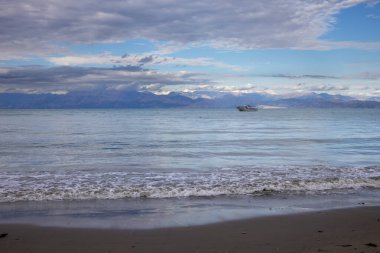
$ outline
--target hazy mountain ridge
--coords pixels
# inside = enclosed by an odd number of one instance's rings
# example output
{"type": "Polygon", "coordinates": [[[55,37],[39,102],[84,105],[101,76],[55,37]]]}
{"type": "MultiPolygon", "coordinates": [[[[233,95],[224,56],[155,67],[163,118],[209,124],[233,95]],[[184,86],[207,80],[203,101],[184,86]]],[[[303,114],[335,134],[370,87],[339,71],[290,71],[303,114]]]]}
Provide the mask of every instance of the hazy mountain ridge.
{"type": "Polygon", "coordinates": [[[326,93],[315,93],[286,95],[285,96],[255,93],[248,93],[237,95],[230,94],[226,94],[223,96],[217,96],[212,99],[206,99],[192,106],[199,107],[224,108],[235,107],[244,104],[249,104],[259,106],[294,107],[295,108],[380,108],[380,100],[373,98],[370,100],[359,100],[349,96],[337,95],[333,95],[326,93]]]}
{"type": "Polygon", "coordinates": [[[353,97],[323,93],[312,93],[288,96],[284,96],[256,93],[236,94],[216,92],[213,94],[207,92],[207,98],[202,97],[201,93],[196,95],[189,93],[179,93],[173,92],[166,95],[159,95],[149,92],[127,91],[108,90],[92,91],[91,92],[83,91],[71,92],[63,95],[53,94],[34,94],[12,93],[0,93],[0,108],[79,108],[163,108],[180,107],[203,108],[232,108],[239,105],[246,104],[261,106],[273,106],[305,108],[380,108],[380,98],[371,98],[371,100],[359,100],[353,97]]]}

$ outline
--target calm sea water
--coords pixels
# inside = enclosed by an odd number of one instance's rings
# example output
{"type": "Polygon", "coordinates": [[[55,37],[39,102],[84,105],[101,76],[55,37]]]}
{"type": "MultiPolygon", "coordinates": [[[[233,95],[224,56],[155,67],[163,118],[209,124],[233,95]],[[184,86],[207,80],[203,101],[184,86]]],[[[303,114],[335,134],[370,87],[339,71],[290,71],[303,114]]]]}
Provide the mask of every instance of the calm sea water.
{"type": "Polygon", "coordinates": [[[380,188],[380,110],[364,109],[322,109],[262,110],[250,113],[227,110],[154,109],[150,110],[0,110],[0,201],[79,199],[109,199],[145,197],[152,198],[249,194],[260,194],[264,191],[281,192],[302,192],[368,188],[380,188]]]}
{"type": "Polygon", "coordinates": [[[139,207],[132,210],[144,210],[136,200],[140,199],[150,200],[156,206],[171,200],[179,202],[196,198],[203,206],[204,197],[215,197],[240,198],[247,196],[271,198],[275,199],[285,196],[326,195],[353,193],[368,190],[377,192],[380,188],[380,109],[294,109],[260,110],[256,112],[239,112],[235,110],[160,109],[136,110],[0,110],[0,202],[6,203],[39,203],[61,200],[78,201],[105,200],[129,200],[139,207]]]}

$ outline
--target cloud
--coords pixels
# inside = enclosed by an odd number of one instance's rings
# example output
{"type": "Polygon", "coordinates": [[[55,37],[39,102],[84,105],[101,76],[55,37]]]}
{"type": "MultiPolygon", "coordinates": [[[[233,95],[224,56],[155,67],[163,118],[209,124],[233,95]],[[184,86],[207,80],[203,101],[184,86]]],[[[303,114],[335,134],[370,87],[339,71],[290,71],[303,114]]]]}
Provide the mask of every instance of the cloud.
{"type": "Polygon", "coordinates": [[[112,89],[119,89],[146,90],[150,87],[158,86],[179,85],[194,85],[211,82],[201,74],[182,71],[176,72],[161,73],[136,66],[122,66],[115,68],[94,68],[65,66],[48,68],[39,66],[34,66],[30,67],[8,68],[0,68],[0,92],[15,92],[38,93],[46,93],[67,92],[77,90],[112,89]]]}
{"type": "Polygon", "coordinates": [[[51,57],[47,58],[48,61],[57,65],[69,66],[82,65],[134,65],[139,66],[166,65],[193,66],[210,66],[218,68],[235,70],[237,71],[241,70],[240,67],[219,62],[212,59],[203,57],[201,58],[190,58],[192,59],[165,56],[149,54],[125,54],[121,56],[114,55],[107,53],[102,54],[84,55],[70,55],[58,57],[51,57]]]}
{"type": "Polygon", "coordinates": [[[370,80],[376,80],[380,79],[380,72],[363,72],[365,73],[361,73],[353,75],[348,76],[347,78],[353,79],[370,80]]]}
{"type": "Polygon", "coordinates": [[[370,14],[366,16],[369,18],[372,19],[380,19],[380,15],[372,14],[370,14]]]}
{"type": "Polygon", "coordinates": [[[326,92],[339,93],[348,91],[351,89],[347,86],[345,85],[341,85],[321,84],[317,84],[300,83],[291,86],[287,86],[283,87],[283,89],[288,91],[305,92],[326,92]]]}
{"type": "Polygon", "coordinates": [[[264,77],[278,78],[293,79],[331,79],[352,80],[356,79],[363,80],[378,80],[380,77],[380,72],[362,72],[364,73],[360,73],[349,75],[339,76],[319,75],[307,74],[309,75],[297,75],[283,74],[263,75],[259,75],[257,76],[264,77]]]}
{"type": "Polygon", "coordinates": [[[210,84],[202,84],[200,85],[189,85],[179,90],[179,91],[187,93],[197,93],[201,92],[203,94],[208,94],[210,93],[214,95],[217,94],[219,95],[225,93],[231,93],[237,95],[237,94],[252,93],[257,91],[255,89],[258,87],[254,84],[236,85],[232,85],[210,84]]]}
{"type": "Polygon", "coordinates": [[[140,59],[139,62],[141,64],[146,64],[150,63],[154,61],[154,57],[151,55],[147,56],[145,56],[140,59]]]}
{"type": "Polygon", "coordinates": [[[241,0],[209,1],[165,0],[124,0],[110,0],[106,2],[99,0],[68,0],[64,1],[54,0],[20,0],[16,1],[0,0],[1,7],[0,18],[1,22],[0,33],[0,58],[24,57],[35,54],[44,55],[63,50],[61,46],[67,43],[122,42],[134,38],[143,38],[153,41],[161,41],[172,42],[178,46],[193,43],[207,43],[216,47],[231,48],[284,48],[325,49],[333,47],[379,47],[379,43],[366,43],[336,42],[320,41],[320,37],[331,29],[335,21],[335,15],[343,9],[363,3],[370,3],[374,1],[362,0],[340,0],[328,1],[296,0],[271,0],[263,1],[241,0]]]}
{"type": "Polygon", "coordinates": [[[296,79],[338,79],[340,78],[335,76],[317,75],[297,75],[279,74],[276,74],[272,75],[265,75],[262,77],[270,77],[279,78],[296,79]]]}
{"type": "Polygon", "coordinates": [[[204,74],[185,71],[167,72],[160,72],[148,69],[141,66],[126,65],[111,68],[99,67],[66,66],[48,67],[37,66],[4,68],[0,68],[0,92],[44,93],[64,94],[71,91],[94,90],[100,91],[105,90],[127,90],[150,91],[158,94],[171,91],[202,92],[206,94],[224,93],[241,94],[254,92],[258,93],[286,94],[290,92],[327,92],[335,94],[374,94],[378,86],[376,81],[369,83],[364,87],[363,85],[327,84],[301,83],[294,85],[272,85],[256,83],[254,84],[250,83],[239,85],[217,83],[204,74]]]}
{"type": "Polygon", "coordinates": [[[209,87],[213,90],[230,93],[240,94],[245,93],[252,93],[256,87],[256,85],[252,84],[246,84],[244,85],[216,85],[209,87]]]}
{"type": "Polygon", "coordinates": [[[361,67],[376,66],[380,65],[380,61],[369,61],[365,62],[358,62],[347,64],[348,66],[358,68],[356,67],[361,67]]]}

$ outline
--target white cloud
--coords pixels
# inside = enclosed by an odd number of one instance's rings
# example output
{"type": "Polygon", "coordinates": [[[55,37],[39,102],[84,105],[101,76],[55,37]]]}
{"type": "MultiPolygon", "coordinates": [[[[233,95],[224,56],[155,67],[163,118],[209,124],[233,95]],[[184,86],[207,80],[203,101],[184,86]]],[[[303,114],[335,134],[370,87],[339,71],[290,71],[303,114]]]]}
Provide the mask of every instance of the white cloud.
{"type": "Polygon", "coordinates": [[[240,67],[219,62],[209,58],[183,58],[164,56],[160,55],[146,54],[132,54],[130,55],[126,54],[122,56],[113,55],[108,53],[92,55],[70,55],[58,57],[51,57],[47,58],[49,62],[59,65],[67,66],[86,65],[126,65],[141,66],[166,65],[201,66],[211,66],[219,68],[235,70],[241,70],[240,67]]]}
{"type": "Polygon", "coordinates": [[[380,71],[376,72],[365,72],[353,75],[348,76],[345,78],[349,79],[353,79],[370,80],[379,80],[380,78],[380,71]]]}
{"type": "Polygon", "coordinates": [[[0,0],[1,11],[0,16],[1,23],[0,32],[0,59],[31,56],[36,55],[46,55],[62,50],[61,45],[68,43],[119,42],[134,38],[144,38],[152,41],[168,43],[166,48],[162,48],[163,54],[174,49],[185,45],[202,43],[225,48],[285,48],[308,49],[322,49],[348,47],[365,48],[380,48],[379,43],[343,42],[333,42],[323,41],[318,39],[334,26],[335,15],[343,9],[362,3],[374,3],[369,0],[326,0],[322,1],[306,0],[268,0],[264,1],[254,0],[199,1],[177,0],[124,0],[109,0],[105,2],[100,0],[65,0],[20,0],[16,1],[0,0]]]}
{"type": "Polygon", "coordinates": [[[349,90],[349,87],[344,85],[337,85],[325,84],[321,84],[315,85],[317,84],[310,84],[300,83],[292,86],[284,87],[285,89],[292,90],[300,92],[340,92],[349,90]]]}
{"type": "Polygon", "coordinates": [[[205,84],[191,85],[192,84],[185,86],[181,86],[181,87],[174,90],[187,93],[197,93],[202,92],[207,94],[208,92],[211,93],[231,93],[236,95],[240,94],[257,92],[256,91],[257,86],[254,84],[233,85],[211,84],[205,84]]]}
{"type": "MultiPolygon", "coordinates": [[[[221,83],[210,80],[209,76],[204,74],[185,71],[161,72],[146,69],[136,66],[123,66],[114,68],[66,66],[46,68],[47,67],[29,66],[31,67],[0,68],[0,92],[54,93],[55,94],[63,94],[67,92],[79,90],[129,90],[150,91],[159,94],[166,93],[173,91],[193,92],[195,97],[201,94],[205,96],[214,96],[228,93],[237,94],[252,93],[279,94],[318,92],[327,92],[333,94],[338,94],[356,96],[374,96],[378,94],[379,81],[373,79],[363,80],[359,83],[345,83],[349,80],[338,79],[331,83],[324,83],[326,79],[318,79],[321,83],[310,82],[295,84],[267,84],[258,82],[242,84],[221,83]]],[[[351,81],[356,82],[356,78],[351,81]]]]}

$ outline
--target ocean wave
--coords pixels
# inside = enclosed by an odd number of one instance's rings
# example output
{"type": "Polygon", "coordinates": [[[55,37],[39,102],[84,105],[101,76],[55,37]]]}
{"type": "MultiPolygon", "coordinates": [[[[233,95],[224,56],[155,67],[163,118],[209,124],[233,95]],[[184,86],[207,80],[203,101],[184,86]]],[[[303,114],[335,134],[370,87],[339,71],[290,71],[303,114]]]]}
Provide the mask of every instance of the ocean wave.
{"type": "Polygon", "coordinates": [[[380,189],[380,167],[341,168],[320,166],[314,167],[280,167],[266,168],[227,168],[215,170],[208,172],[159,172],[155,173],[125,172],[98,172],[80,171],[60,173],[46,172],[8,172],[0,173],[0,202],[58,200],[116,199],[129,198],[167,198],[198,197],[228,195],[255,195],[285,193],[291,194],[332,192],[347,189],[359,190],[369,188],[380,189]]]}

